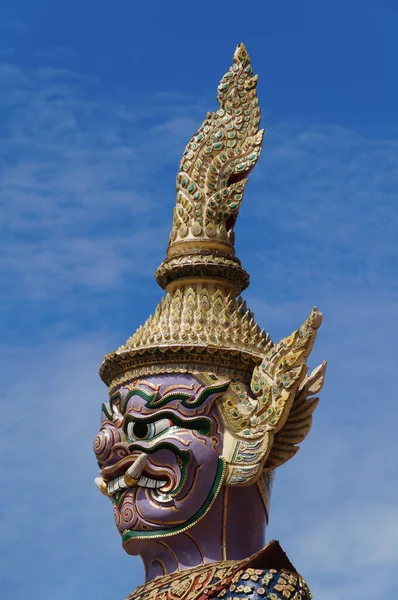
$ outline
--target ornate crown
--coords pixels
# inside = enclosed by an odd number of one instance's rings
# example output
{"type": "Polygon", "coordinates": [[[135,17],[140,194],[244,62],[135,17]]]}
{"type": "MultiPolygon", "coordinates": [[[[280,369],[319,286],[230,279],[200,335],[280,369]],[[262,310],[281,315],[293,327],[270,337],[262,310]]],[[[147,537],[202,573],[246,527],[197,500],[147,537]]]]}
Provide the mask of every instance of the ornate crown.
{"type": "Polygon", "coordinates": [[[167,292],[152,315],[122,347],[105,357],[100,369],[100,376],[106,384],[117,383],[124,379],[164,370],[208,370],[237,376],[249,382],[254,367],[261,362],[263,356],[272,343],[266,333],[255,323],[253,315],[241,298],[235,299],[249,284],[249,276],[235,255],[234,244],[234,227],[242,200],[248,174],[256,163],[261,150],[263,131],[259,131],[260,108],[256,92],[257,76],[253,76],[250,58],[244,45],[240,43],[235,52],[232,66],[222,79],[218,88],[219,110],[208,114],[203,124],[187,145],[182,158],[177,179],[177,199],[166,258],[156,272],[157,282],[167,292]]]}
{"type": "Polygon", "coordinates": [[[248,174],[258,161],[264,130],[259,130],[260,108],[256,92],[257,78],[253,74],[249,56],[244,45],[240,43],[235,52],[232,66],[222,79],[218,88],[219,109],[213,113],[208,113],[202,126],[189,142],[183,154],[177,179],[177,199],[166,258],[156,272],[157,282],[167,292],[153,314],[122,347],[105,356],[99,375],[111,389],[125,381],[153,373],[184,371],[198,372],[209,371],[250,383],[255,368],[274,345],[267,334],[257,325],[253,315],[239,295],[249,285],[249,276],[235,255],[234,244],[234,227],[241,204],[248,174]]]}

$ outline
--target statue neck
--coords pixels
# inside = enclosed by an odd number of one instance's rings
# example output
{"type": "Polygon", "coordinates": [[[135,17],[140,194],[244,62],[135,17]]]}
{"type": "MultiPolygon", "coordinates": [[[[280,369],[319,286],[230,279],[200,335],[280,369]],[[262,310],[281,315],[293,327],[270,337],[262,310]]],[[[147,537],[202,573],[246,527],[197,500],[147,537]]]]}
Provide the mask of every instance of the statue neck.
{"type": "Polygon", "coordinates": [[[185,532],[158,540],[142,540],[142,544],[137,549],[144,562],[147,582],[161,576],[193,568],[200,565],[218,561],[243,559],[263,548],[266,523],[266,514],[263,502],[256,484],[248,487],[223,487],[211,510],[200,522],[185,532]]]}

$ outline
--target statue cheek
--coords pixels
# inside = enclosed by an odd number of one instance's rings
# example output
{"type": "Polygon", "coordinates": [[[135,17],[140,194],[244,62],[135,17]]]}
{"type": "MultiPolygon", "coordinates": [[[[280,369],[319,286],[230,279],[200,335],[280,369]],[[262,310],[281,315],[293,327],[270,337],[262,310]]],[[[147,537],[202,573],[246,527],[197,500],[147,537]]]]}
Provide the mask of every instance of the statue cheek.
{"type": "Polygon", "coordinates": [[[114,506],[113,512],[116,525],[121,534],[125,529],[132,529],[137,521],[137,514],[135,506],[135,498],[131,494],[127,494],[122,500],[118,506],[114,506]]]}
{"type": "Polygon", "coordinates": [[[115,506],[114,505],[113,510],[114,518],[116,526],[120,532],[121,524],[121,518],[120,513],[117,507],[115,506]]]}
{"type": "Polygon", "coordinates": [[[198,463],[205,463],[210,462],[217,458],[221,455],[222,449],[222,436],[216,435],[218,436],[213,435],[209,437],[201,436],[196,437],[191,446],[191,451],[195,456],[198,463]]]}

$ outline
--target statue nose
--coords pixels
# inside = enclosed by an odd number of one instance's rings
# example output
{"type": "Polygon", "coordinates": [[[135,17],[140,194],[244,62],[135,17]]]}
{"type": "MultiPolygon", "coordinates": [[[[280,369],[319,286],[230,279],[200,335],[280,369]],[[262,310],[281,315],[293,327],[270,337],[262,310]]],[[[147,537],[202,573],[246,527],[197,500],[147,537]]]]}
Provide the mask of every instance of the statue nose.
{"type": "Polygon", "coordinates": [[[120,433],[117,429],[108,427],[103,427],[96,436],[94,440],[94,451],[97,458],[100,462],[106,461],[110,454],[115,443],[120,442],[122,439],[120,433]]]}

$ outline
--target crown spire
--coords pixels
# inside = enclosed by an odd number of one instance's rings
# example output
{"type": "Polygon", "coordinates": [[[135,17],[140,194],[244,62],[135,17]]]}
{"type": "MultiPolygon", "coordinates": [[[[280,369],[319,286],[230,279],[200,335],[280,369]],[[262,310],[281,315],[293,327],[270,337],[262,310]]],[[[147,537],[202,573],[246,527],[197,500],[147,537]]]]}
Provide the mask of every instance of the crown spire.
{"type": "Polygon", "coordinates": [[[257,162],[261,149],[263,130],[259,130],[260,118],[260,108],[256,90],[258,76],[253,74],[249,55],[243,43],[236,47],[232,65],[219,84],[217,97],[220,107],[216,112],[208,113],[204,122],[185,148],[177,177],[177,198],[166,258],[156,272],[157,281],[162,288],[171,291],[190,281],[217,281],[225,286],[236,296],[249,285],[249,276],[235,255],[234,242],[234,227],[242,201],[248,175],[257,162]]]}
{"type": "Polygon", "coordinates": [[[218,86],[219,109],[213,113],[208,113],[204,122],[185,148],[177,177],[177,198],[166,258],[156,272],[157,282],[167,293],[148,320],[116,351],[106,355],[100,369],[100,375],[111,390],[121,382],[160,371],[165,372],[207,371],[226,376],[235,376],[244,381],[250,381],[254,367],[259,364],[272,343],[267,333],[259,328],[252,313],[238,296],[249,284],[249,276],[235,255],[234,240],[234,227],[243,197],[248,175],[257,162],[261,149],[263,130],[259,130],[260,108],[256,92],[257,76],[253,76],[249,55],[243,43],[236,47],[232,65],[218,86]]]}

